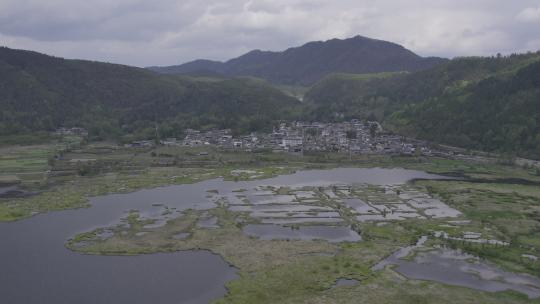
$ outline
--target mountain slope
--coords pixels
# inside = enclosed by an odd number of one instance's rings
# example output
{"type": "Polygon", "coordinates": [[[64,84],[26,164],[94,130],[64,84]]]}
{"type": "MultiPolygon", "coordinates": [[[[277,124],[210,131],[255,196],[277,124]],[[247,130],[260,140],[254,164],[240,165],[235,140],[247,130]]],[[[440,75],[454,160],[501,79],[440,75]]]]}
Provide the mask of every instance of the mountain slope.
{"type": "Polygon", "coordinates": [[[299,47],[288,49],[282,52],[272,52],[256,50],[223,63],[205,60],[198,60],[177,66],[161,67],[150,67],[149,69],[160,73],[177,74],[189,74],[205,72],[212,72],[229,76],[250,76],[262,78],[274,83],[289,84],[311,85],[330,73],[370,73],[408,71],[417,71],[429,68],[446,61],[446,59],[432,57],[424,58],[419,56],[399,45],[384,41],[358,36],[343,40],[334,39],[323,42],[311,42],[299,47]]]}
{"type": "Polygon", "coordinates": [[[341,113],[346,116],[361,116],[373,118],[383,121],[386,126],[402,134],[458,146],[484,150],[514,153],[528,157],[540,159],[540,53],[496,58],[459,58],[431,69],[409,74],[400,74],[384,78],[370,78],[356,79],[351,77],[344,79],[328,78],[315,85],[306,95],[305,100],[311,103],[314,109],[311,113],[311,117],[317,119],[332,113],[341,113]]]}
{"type": "Polygon", "coordinates": [[[487,77],[473,84],[462,84],[446,91],[440,95],[402,109],[389,117],[389,122],[396,129],[404,130],[410,135],[452,144],[458,146],[475,148],[483,150],[516,153],[526,157],[540,159],[540,60],[509,74],[499,74],[487,77]]]}
{"type": "Polygon", "coordinates": [[[298,101],[263,83],[245,79],[237,79],[202,81],[190,77],[159,75],[144,69],[105,63],[56,58],[33,52],[0,48],[0,135],[6,135],[44,130],[50,131],[62,126],[81,126],[89,128],[94,136],[104,136],[134,133],[144,137],[152,133],[156,123],[163,125],[164,135],[174,135],[187,127],[226,127],[244,131],[271,127],[271,120],[289,118],[299,105],[298,101]]]}

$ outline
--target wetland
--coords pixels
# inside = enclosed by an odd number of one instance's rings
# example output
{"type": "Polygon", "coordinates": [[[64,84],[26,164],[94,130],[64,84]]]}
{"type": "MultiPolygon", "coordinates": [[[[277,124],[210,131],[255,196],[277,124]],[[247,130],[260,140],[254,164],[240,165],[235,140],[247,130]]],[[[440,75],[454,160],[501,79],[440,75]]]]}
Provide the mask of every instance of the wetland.
{"type": "Polygon", "coordinates": [[[400,160],[398,169],[395,160],[376,159],[363,165],[376,168],[359,168],[359,159],[352,165],[296,163],[292,165],[235,166],[212,168],[147,168],[137,173],[110,172],[58,182],[51,187],[31,186],[26,178],[9,185],[5,192],[14,189],[31,192],[30,196],[1,198],[0,213],[7,219],[33,217],[12,222],[0,223],[2,270],[3,299],[10,303],[74,302],[161,303],[287,303],[310,302],[324,303],[368,301],[372,303],[434,301],[441,303],[527,303],[538,301],[538,208],[540,200],[536,177],[523,169],[440,160],[400,160]],[[514,183],[503,182],[509,175],[514,183]],[[530,182],[521,184],[514,181],[524,179],[530,182]],[[451,178],[457,172],[461,172],[459,179],[451,178]]]}

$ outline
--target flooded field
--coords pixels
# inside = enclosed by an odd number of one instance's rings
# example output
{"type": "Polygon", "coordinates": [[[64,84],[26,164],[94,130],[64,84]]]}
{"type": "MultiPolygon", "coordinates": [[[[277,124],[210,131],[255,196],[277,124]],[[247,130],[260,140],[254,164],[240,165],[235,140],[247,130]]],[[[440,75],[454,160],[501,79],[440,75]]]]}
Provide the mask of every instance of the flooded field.
{"type": "Polygon", "coordinates": [[[496,266],[483,261],[476,257],[454,249],[441,248],[426,250],[422,247],[427,239],[424,235],[415,246],[406,247],[399,250],[386,259],[374,266],[372,270],[377,271],[381,270],[385,267],[390,265],[394,266],[394,270],[407,277],[413,279],[433,281],[453,285],[491,292],[495,292],[509,290],[513,290],[525,294],[532,299],[540,298],[540,279],[526,274],[517,274],[505,271],[496,266]],[[412,254],[415,254],[412,259],[404,259],[412,254]]]}
{"type": "MultiPolygon", "coordinates": [[[[91,208],[48,213],[18,222],[0,224],[0,238],[3,242],[0,257],[2,261],[0,277],[3,301],[14,304],[25,303],[102,303],[106,302],[125,303],[207,303],[226,294],[224,283],[235,278],[235,270],[219,256],[203,250],[123,257],[81,255],[67,250],[64,246],[69,239],[80,233],[95,231],[95,238],[108,239],[117,231],[115,227],[128,227],[134,224],[142,224],[135,237],[143,237],[193,210],[197,211],[197,218],[188,230],[177,232],[172,239],[178,242],[191,237],[194,229],[202,229],[208,232],[220,228],[219,221],[210,211],[216,207],[225,208],[237,218],[239,226],[245,234],[261,240],[282,239],[327,242],[362,242],[359,233],[351,228],[351,221],[382,222],[412,218],[458,218],[460,213],[426,194],[421,193],[404,183],[412,179],[438,179],[442,177],[418,171],[395,169],[347,169],[305,171],[260,181],[230,182],[217,179],[197,183],[149,189],[126,194],[116,194],[90,198],[91,208]]],[[[86,246],[83,241],[75,246],[86,246]]]]}
{"type": "Polygon", "coordinates": [[[343,286],[354,286],[358,284],[360,282],[357,280],[353,279],[349,279],[341,278],[336,281],[334,287],[343,286]]]}
{"type": "MultiPolygon", "coordinates": [[[[253,187],[247,186],[236,192],[216,191],[209,200],[227,205],[230,211],[243,213],[249,216],[255,223],[290,226],[299,225],[303,226],[320,225],[339,227],[349,221],[353,220],[361,222],[379,222],[405,220],[411,218],[423,219],[438,218],[452,218],[459,217],[461,213],[440,201],[405,184],[392,178],[393,184],[377,184],[382,181],[377,174],[373,175],[373,180],[359,178],[355,179],[347,175],[347,169],[340,169],[341,178],[329,179],[326,175],[319,181],[306,180],[289,184],[269,184],[263,183],[253,187]]],[[[278,230],[270,226],[263,226],[265,230],[278,230]]],[[[288,229],[283,229],[288,232],[283,237],[292,236],[288,229]]],[[[373,169],[375,173],[381,173],[380,169],[373,169]]],[[[259,236],[267,237],[270,233],[259,236]]]]}
{"type": "Polygon", "coordinates": [[[268,225],[255,225],[251,224],[244,227],[244,232],[249,235],[257,237],[264,240],[286,239],[287,240],[325,240],[331,242],[342,242],[346,241],[353,242],[360,241],[361,237],[354,231],[347,227],[341,226],[337,227],[333,226],[301,226],[297,228],[270,224],[268,225]]]}
{"type": "Polygon", "coordinates": [[[216,229],[220,227],[217,221],[218,221],[217,217],[210,216],[207,214],[203,214],[199,219],[197,223],[197,227],[201,228],[212,229],[216,229]]]}

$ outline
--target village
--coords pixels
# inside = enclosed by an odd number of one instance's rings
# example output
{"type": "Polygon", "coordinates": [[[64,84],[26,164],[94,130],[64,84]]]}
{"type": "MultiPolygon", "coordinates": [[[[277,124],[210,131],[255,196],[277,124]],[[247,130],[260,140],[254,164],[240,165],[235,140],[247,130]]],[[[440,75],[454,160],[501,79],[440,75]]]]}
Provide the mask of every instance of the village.
{"type": "MultiPolygon", "coordinates": [[[[264,153],[282,153],[298,155],[304,155],[322,153],[336,153],[354,155],[422,156],[488,162],[493,161],[493,155],[479,151],[470,151],[460,148],[441,145],[435,143],[399,135],[386,130],[377,122],[354,119],[346,122],[306,122],[300,121],[282,122],[275,126],[271,133],[255,132],[243,135],[235,135],[232,129],[217,129],[205,130],[185,129],[183,138],[165,138],[158,141],[151,139],[134,141],[123,145],[127,149],[153,148],[157,146],[170,147],[196,148],[203,157],[206,153],[204,148],[221,150],[225,152],[264,153]]],[[[57,136],[76,136],[85,137],[89,134],[83,127],[57,129],[53,134],[57,136]]],[[[528,165],[539,167],[540,163],[534,162],[528,165]]],[[[155,130],[158,139],[159,130],[155,130]]],[[[525,159],[515,159],[526,161],[531,162],[525,159]]]]}
{"type": "MultiPolygon", "coordinates": [[[[248,152],[266,151],[291,153],[318,152],[341,152],[359,154],[423,155],[428,156],[434,153],[427,142],[407,138],[384,131],[380,123],[369,121],[352,120],[348,122],[334,123],[310,122],[300,122],[281,123],[270,133],[253,133],[241,136],[233,136],[230,129],[203,131],[189,129],[185,131],[186,137],[181,140],[170,138],[160,141],[161,145],[172,146],[187,146],[191,147],[208,146],[216,146],[223,149],[232,150],[242,150],[248,152]]],[[[140,141],[129,144],[133,147],[153,145],[153,141],[140,141]]]]}

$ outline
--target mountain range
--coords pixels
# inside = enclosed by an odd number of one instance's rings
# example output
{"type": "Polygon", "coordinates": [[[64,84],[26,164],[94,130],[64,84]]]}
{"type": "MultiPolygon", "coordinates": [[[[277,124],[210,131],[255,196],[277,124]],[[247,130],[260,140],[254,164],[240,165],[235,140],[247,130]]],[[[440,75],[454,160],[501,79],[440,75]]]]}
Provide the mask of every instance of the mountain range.
{"type": "Polygon", "coordinates": [[[300,102],[266,83],[252,79],[212,79],[158,74],[144,69],[114,64],[57,58],[29,51],[0,48],[0,135],[26,134],[41,131],[50,131],[63,126],[80,126],[89,129],[91,135],[97,138],[116,137],[126,135],[142,138],[154,137],[155,126],[160,125],[162,136],[177,136],[186,128],[231,128],[238,132],[245,132],[270,128],[274,120],[294,118],[295,108],[300,106],[300,102]]]}
{"type": "Polygon", "coordinates": [[[404,71],[412,72],[426,69],[447,61],[447,59],[432,57],[425,58],[418,55],[398,44],[364,37],[358,36],[348,39],[334,39],[326,41],[310,42],[299,47],[290,48],[282,52],[275,52],[254,50],[236,58],[223,62],[207,60],[197,60],[180,65],[161,67],[148,67],[153,71],[166,74],[210,75],[220,75],[228,77],[241,76],[250,76],[264,79],[272,83],[294,85],[311,85],[330,73],[353,73],[357,74],[404,71]]]}
{"type": "Polygon", "coordinates": [[[144,69],[108,63],[63,59],[29,51],[0,48],[0,143],[9,137],[21,138],[62,127],[80,126],[89,129],[91,139],[111,139],[125,141],[155,137],[157,127],[160,137],[179,137],[187,129],[231,128],[235,133],[268,130],[279,121],[296,119],[324,121],[337,121],[353,118],[377,120],[395,133],[466,148],[509,153],[540,160],[540,52],[508,56],[455,58],[451,60],[436,58],[422,58],[396,44],[357,36],[350,39],[311,43],[279,53],[254,51],[225,63],[198,61],[176,67],[144,69]],[[303,98],[294,98],[299,94],[304,94],[303,98]]]}

